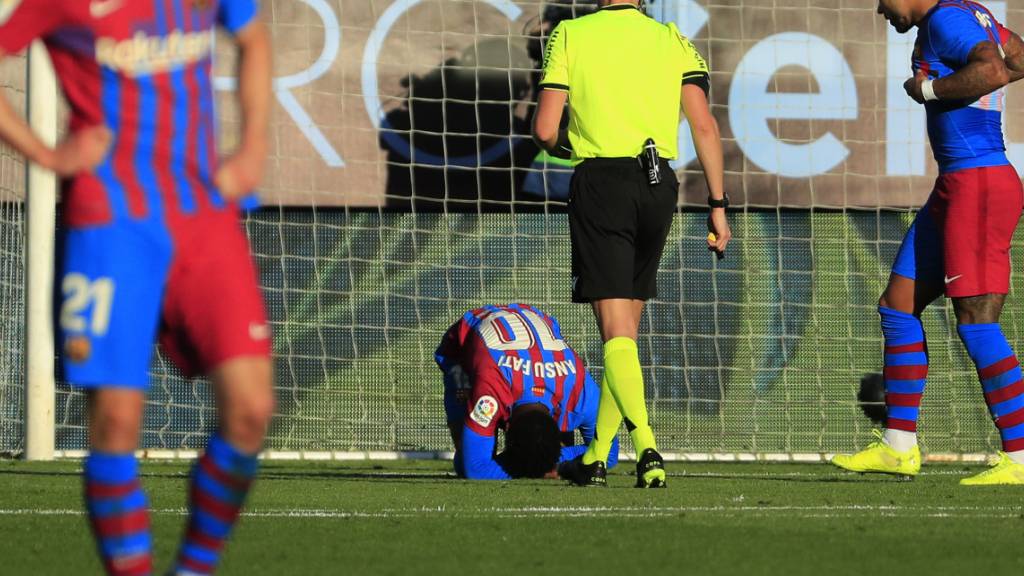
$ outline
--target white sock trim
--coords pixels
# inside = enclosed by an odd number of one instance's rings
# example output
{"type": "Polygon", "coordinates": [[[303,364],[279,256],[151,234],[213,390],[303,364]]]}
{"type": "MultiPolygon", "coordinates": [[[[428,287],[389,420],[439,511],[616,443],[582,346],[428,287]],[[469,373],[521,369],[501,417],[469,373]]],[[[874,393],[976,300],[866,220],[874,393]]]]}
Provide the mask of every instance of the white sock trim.
{"type": "Polygon", "coordinates": [[[886,429],[883,436],[883,441],[892,448],[898,452],[905,452],[914,448],[917,444],[917,433],[893,429],[886,429]]]}
{"type": "Polygon", "coordinates": [[[1006,453],[1009,458],[1016,463],[1020,464],[1024,464],[1024,450],[1017,450],[1019,451],[1009,452],[1006,453]]]}

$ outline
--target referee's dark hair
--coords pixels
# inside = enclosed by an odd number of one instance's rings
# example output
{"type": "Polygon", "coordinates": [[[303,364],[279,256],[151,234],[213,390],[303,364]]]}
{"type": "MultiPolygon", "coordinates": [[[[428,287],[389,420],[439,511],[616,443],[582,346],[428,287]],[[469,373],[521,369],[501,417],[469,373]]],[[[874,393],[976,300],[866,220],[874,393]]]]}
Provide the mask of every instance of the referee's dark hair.
{"type": "Polygon", "coordinates": [[[558,462],[561,449],[561,435],[554,419],[545,409],[525,409],[520,408],[514,411],[509,423],[505,438],[504,463],[510,475],[514,477],[541,478],[554,469],[558,462]]]}

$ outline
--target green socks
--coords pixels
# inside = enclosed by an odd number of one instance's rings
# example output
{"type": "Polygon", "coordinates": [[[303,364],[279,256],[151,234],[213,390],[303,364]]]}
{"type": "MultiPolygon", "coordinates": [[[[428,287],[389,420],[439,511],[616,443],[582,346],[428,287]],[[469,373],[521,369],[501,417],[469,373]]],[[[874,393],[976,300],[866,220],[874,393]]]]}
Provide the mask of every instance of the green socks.
{"type": "Polygon", "coordinates": [[[622,417],[614,397],[609,388],[606,371],[601,383],[601,392],[598,410],[595,435],[583,456],[583,464],[588,465],[598,460],[606,462],[614,439],[622,422],[622,417]]]}
{"type": "Polygon", "coordinates": [[[598,415],[597,433],[583,458],[583,464],[589,464],[596,460],[606,460],[612,439],[617,431],[619,418],[623,418],[630,433],[634,447],[638,455],[648,448],[656,449],[655,439],[649,424],[645,400],[643,376],[636,341],[626,337],[615,337],[604,344],[604,358],[605,370],[598,415]]]}

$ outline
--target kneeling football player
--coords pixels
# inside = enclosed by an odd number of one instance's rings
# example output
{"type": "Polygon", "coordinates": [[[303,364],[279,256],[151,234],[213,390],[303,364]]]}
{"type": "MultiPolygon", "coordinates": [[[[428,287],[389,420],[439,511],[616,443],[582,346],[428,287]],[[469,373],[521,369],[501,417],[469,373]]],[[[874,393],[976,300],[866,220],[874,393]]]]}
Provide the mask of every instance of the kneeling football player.
{"type": "MultiPolygon", "coordinates": [[[[449,429],[456,449],[455,470],[460,477],[471,479],[497,479],[553,477],[558,462],[568,462],[584,452],[595,432],[600,389],[585,369],[582,360],[562,338],[558,321],[528,304],[511,304],[504,306],[486,306],[467,312],[447,330],[436,352],[436,360],[444,375],[444,405],[449,429]],[[496,455],[496,433],[500,429],[505,433],[505,450],[496,455]],[[575,430],[580,430],[584,443],[576,446],[562,440],[573,435],[575,430]]],[[[614,466],[618,453],[618,443],[613,442],[607,466],[614,466]]]]}

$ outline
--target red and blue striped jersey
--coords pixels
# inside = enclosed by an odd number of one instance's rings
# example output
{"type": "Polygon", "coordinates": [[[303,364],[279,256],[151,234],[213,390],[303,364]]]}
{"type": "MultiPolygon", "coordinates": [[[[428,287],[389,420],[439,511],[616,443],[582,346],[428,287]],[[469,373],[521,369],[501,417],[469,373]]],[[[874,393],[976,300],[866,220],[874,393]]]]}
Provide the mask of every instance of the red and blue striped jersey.
{"type": "Polygon", "coordinates": [[[158,221],[226,205],[212,184],[217,160],[211,68],[216,25],[236,34],[256,18],[258,8],[254,0],[4,0],[0,16],[0,49],[7,53],[18,53],[36,37],[44,40],[71,111],[69,130],[105,124],[115,135],[109,155],[93,173],[81,174],[65,184],[64,213],[67,224],[74,226],[110,224],[128,220],[158,221]]]}
{"type": "Polygon", "coordinates": [[[582,360],[562,338],[560,327],[556,319],[531,306],[523,304],[511,304],[503,306],[490,305],[469,311],[447,330],[435,355],[439,367],[446,373],[457,364],[471,377],[472,389],[467,406],[466,426],[478,434],[492,436],[499,427],[504,427],[513,408],[525,403],[541,403],[547,407],[562,431],[585,429],[584,434],[590,433],[595,422],[600,390],[586,370],[582,360]]]}

